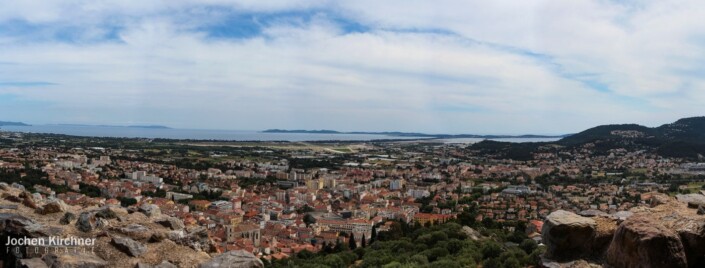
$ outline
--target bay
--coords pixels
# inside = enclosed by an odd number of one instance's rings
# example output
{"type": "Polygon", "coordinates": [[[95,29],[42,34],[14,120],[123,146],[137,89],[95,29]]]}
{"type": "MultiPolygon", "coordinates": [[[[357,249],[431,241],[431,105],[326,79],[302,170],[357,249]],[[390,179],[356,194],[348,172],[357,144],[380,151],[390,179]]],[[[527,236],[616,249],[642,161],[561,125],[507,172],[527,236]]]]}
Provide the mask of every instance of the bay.
{"type": "MultiPolygon", "coordinates": [[[[307,141],[359,141],[382,140],[428,140],[428,137],[397,136],[378,134],[349,134],[343,133],[335,134],[313,133],[272,133],[249,130],[216,130],[194,129],[158,128],[138,127],[106,126],[78,125],[68,125],[49,124],[45,125],[17,126],[0,126],[0,131],[8,131],[30,133],[44,133],[91,137],[143,138],[183,139],[200,140],[245,141],[290,141],[294,142],[307,141]]],[[[549,142],[558,140],[558,138],[497,138],[491,140],[510,142],[549,142]]],[[[434,139],[429,141],[439,141],[445,143],[464,143],[468,144],[482,141],[482,138],[450,138],[448,139],[434,139]]]]}
{"type": "Polygon", "coordinates": [[[66,125],[65,125],[33,125],[29,126],[1,126],[0,130],[5,131],[32,133],[40,133],[61,134],[77,136],[98,137],[139,138],[189,139],[196,140],[271,141],[361,141],[385,139],[405,140],[410,139],[417,139],[417,137],[405,137],[371,134],[328,134],[306,133],[266,133],[258,131],[238,130],[215,130],[193,129],[157,128],[127,127],[115,126],[66,125]]]}

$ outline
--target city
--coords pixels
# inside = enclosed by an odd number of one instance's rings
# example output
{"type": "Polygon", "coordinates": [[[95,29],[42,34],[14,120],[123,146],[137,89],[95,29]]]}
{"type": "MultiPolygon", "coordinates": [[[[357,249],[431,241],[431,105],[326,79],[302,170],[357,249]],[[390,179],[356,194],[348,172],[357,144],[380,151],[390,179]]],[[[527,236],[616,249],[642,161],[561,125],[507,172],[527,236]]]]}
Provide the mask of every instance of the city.
{"type": "MultiPolygon", "coordinates": [[[[40,204],[45,203],[59,212],[79,211],[85,208],[123,208],[128,211],[167,216],[154,221],[173,229],[203,234],[198,242],[181,243],[196,251],[212,254],[243,250],[275,268],[305,254],[331,254],[346,249],[364,248],[377,240],[394,240],[399,228],[415,230],[455,224],[479,241],[492,240],[507,248],[529,247],[517,263],[521,265],[538,265],[544,249],[542,233],[545,219],[553,212],[563,210],[587,217],[603,216],[612,220],[629,217],[635,208],[652,206],[652,199],[670,195],[683,200],[694,195],[705,200],[705,165],[696,158],[667,157],[650,150],[632,150],[633,145],[597,150],[600,140],[572,146],[561,146],[559,142],[542,142],[527,161],[504,158],[500,152],[483,148],[497,142],[455,143],[439,140],[405,140],[290,142],[246,142],[82,137],[62,135],[0,132],[0,173],[4,188],[32,193],[23,200],[4,193],[3,211],[13,211],[12,200],[43,213],[40,204]]],[[[77,220],[76,228],[88,231],[109,228],[110,223],[77,220]]],[[[611,131],[611,136],[638,144],[643,135],[626,135],[621,131],[611,131]]],[[[481,255],[462,265],[473,263],[492,265],[481,255]]],[[[144,226],[133,223],[132,228],[148,233],[144,226]]],[[[363,267],[375,267],[362,255],[363,267]]],[[[428,255],[419,264],[430,262],[428,255]]],[[[71,214],[68,223],[78,216],[71,214]]],[[[573,139],[585,134],[572,135],[573,139]]]]}

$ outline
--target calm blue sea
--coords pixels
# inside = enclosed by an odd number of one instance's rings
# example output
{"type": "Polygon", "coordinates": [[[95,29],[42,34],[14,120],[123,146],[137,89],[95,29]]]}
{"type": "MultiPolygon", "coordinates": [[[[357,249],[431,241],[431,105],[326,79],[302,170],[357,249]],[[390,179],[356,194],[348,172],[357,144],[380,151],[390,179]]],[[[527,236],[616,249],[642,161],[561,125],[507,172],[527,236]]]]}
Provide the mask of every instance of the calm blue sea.
{"type": "Polygon", "coordinates": [[[33,125],[31,126],[1,126],[0,130],[9,131],[35,133],[43,133],[62,134],[78,136],[103,137],[151,138],[182,139],[207,140],[261,141],[321,141],[328,140],[351,141],[360,141],[382,139],[415,139],[412,137],[399,137],[383,135],[351,134],[320,134],[298,133],[264,133],[257,131],[221,130],[179,129],[142,128],[128,127],[104,126],[64,125],[33,125]]]}
{"type": "MultiPolygon", "coordinates": [[[[347,141],[360,141],[386,139],[418,139],[415,137],[401,137],[384,135],[362,134],[324,134],[302,133],[264,133],[257,131],[219,130],[179,129],[142,128],[126,127],[102,126],[68,125],[33,125],[31,126],[0,126],[0,130],[7,131],[34,133],[46,133],[96,137],[153,138],[179,139],[212,140],[255,141],[324,141],[328,140],[347,141]]],[[[502,141],[519,142],[525,142],[552,141],[557,139],[497,139],[502,141]]],[[[452,143],[471,143],[480,141],[483,139],[444,139],[443,142],[452,143]]]]}

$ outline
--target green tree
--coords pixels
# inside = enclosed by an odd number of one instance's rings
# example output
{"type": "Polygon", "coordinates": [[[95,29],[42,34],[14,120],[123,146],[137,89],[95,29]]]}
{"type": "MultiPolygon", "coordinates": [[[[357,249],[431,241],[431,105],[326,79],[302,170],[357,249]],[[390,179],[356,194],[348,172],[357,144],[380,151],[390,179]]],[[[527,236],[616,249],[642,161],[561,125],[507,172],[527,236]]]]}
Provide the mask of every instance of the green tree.
{"type": "Polygon", "coordinates": [[[412,256],[411,257],[409,260],[410,263],[412,263],[420,265],[425,265],[429,263],[428,258],[424,255],[420,254],[416,254],[412,256]]]}
{"type": "Polygon", "coordinates": [[[353,234],[350,234],[349,241],[348,239],[349,243],[348,248],[352,250],[356,249],[357,247],[357,245],[353,234]]]}
{"type": "Polygon", "coordinates": [[[482,253],[483,259],[489,259],[498,257],[502,252],[503,251],[500,245],[496,242],[486,242],[482,247],[482,253]]]}
{"type": "Polygon", "coordinates": [[[448,255],[449,255],[449,251],[447,249],[443,248],[432,248],[422,252],[422,254],[423,254],[428,258],[429,262],[433,262],[439,259],[448,255]]]}
{"type": "Polygon", "coordinates": [[[333,252],[340,252],[348,249],[347,245],[341,243],[340,239],[337,239],[335,245],[333,249],[333,252]]]}
{"type": "Polygon", "coordinates": [[[394,261],[388,264],[385,264],[385,265],[381,267],[383,268],[404,268],[404,266],[400,263],[396,261],[394,261]]]}
{"type": "Polygon", "coordinates": [[[450,260],[441,260],[434,262],[427,266],[427,267],[432,268],[462,268],[462,266],[458,263],[454,261],[450,260]]]}
{"type": "Polygon", "coordinates": [[[526,239],[518,246],[523,250],[528,254],[531,254],[538,246],[538,244],[532,239],[526,239]]]}
{"type": "Polygon", "coordinates": [[[513,256],[506,259],[502,262],[502,268],[521,268],[522,266],[518,260],[514,257],[513,256]]]}
{"type": "Polygon", "coordinates": [[[316,219],[310,214],[305,214],[303,218],[303,220],[307,227],[311,225],[312,224],[316,223],[316,219]]]}
{"type": "Polygon", "coordinates": [[[336,254],[332,254],[324,257],[322,263],[329,266],[330,267],[338,267],[342,268],[346,267],[346,263],[336,254]]]}
{"type": "Polygon", "coordinates": [[[492,258],[490,259],[485,259],[487,260],[483,261],[482,266],[484,268],[501,268],[502,266],[502,265],[501,261],[497,258],[492,258]]]}
{"type": "Polygon", "coordinates": [[[315,254],[307,250],[303,250],[296,254],[296,256],[297,258],[302,259],[310,259],[314,257],[315,255],[315,254]]]}
{"type": "Polygon", "coordinates": [[[137,200],[133,198],[131,198],[121,197],[120,200],[121,206],[126,207],[128,207],[136,204],[137,202],[137,200]]]}
{"type": "Polygon", "coordinates": [[[323,246],[323,252],[328,253],[326,254],[330,254],[334,252],[334,248],[330,243],[324,242],[322,248],[323,246]]]}

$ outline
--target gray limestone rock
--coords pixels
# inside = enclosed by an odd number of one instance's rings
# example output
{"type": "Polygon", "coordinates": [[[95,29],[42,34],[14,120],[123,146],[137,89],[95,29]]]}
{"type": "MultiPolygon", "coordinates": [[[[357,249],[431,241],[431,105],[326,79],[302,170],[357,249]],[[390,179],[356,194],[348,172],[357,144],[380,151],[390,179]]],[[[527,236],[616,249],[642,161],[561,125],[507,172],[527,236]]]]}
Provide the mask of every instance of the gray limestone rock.
{"type": "Polygon", "coordinates": [[[233,250],[213,257],[210,261],[200,264],[198,268],[255,268],[255,267],[259,268],[264,267],[263,262],[251,253],[241,250],[233,250]]]}

